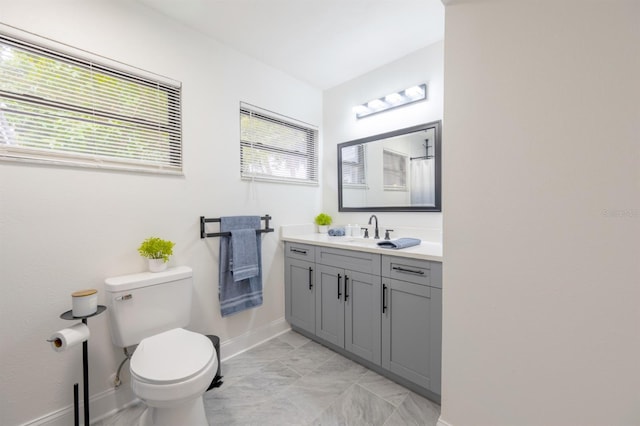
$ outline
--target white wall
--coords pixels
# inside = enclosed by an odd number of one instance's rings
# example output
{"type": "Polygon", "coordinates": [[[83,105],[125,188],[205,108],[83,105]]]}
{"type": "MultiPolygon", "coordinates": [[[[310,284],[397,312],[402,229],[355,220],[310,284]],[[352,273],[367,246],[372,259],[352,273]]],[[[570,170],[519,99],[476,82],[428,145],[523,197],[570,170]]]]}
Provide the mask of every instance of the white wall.
{"type": "Polygon", "coordinates": [[[640,122],[639,1],[530,0],[526,1],[450,1],[446,7],[444,159],[444,237],[443,422],[454,426],[601,425],[640,425],[640,308],[640,250],[640,122]]]}
{"type": "MultiPolygon", "coordinates": [[[[343,84],[325,91],[323,98],[323,118],[324,144],[323,169],[325,180],[323,187],[323,204],[325,211],[333,217],[335,223],[352,223],[365,224],[369,217],[369,213],[338,212],[337,171],[337,144],[428,122],[443,119],[443,42],[438,42],[343,84]],[[354,106],[405,88],[424,82],[428,83],[428,100],[357,120],[352,110],[354,106]]],[[[410,213],[398,213],[382,212],[377,214],[382,227],[397,227],[401,225],[409,227],[442,229],[442,214],[430,212],[410,213]]],[[[446,134],[442,142],[446,144],[446,134]]]]}
{"type": "MultiPolygon", "coordinates": [[[[136,250],[142,239],[154,234],[177,242],[170,265],[190,265],[194,270],[196,299],[190,328],[199,332],[219,335],[224,342],[278,321],[284,323],[283,260],[277,232],[263,237],[263,264],[264,306],[222,320],[217,299],[219,238],[199,239],[199,216],[215,217],[239,214],[271,214],[276,228],[283,224],[310,222],[321,208],[320,188],[314,187],[241,182],[239,176],[239,101],[245,101],[320,126],[322,119],[322,93],[275,70],[213,42],[134,2],[98,0],[88,1],[0,1],[1,22],[150,71],[183,81],[184,178],[5,163],[0,163],[0,268],[2,280],[1,315],[0,424],[17,425],[72,405],[72,383],[81,382],[81,348],[55,354],[44,340],[54,331],[73,324],[58,317],[70,307],[70,292],[85,288],[98,288],[101,304],[106,303],[103,282],[106,277],[146,270],[145,263],[136,250]]],[[[110,389],[109,379],[122,359],[122,351],[112,346],[107,323],[108,313],[89,320],[92,335],[89,346],[91,394],[95,396],[110,389]]],[[[117,405],[126,402],[127,396],[115,397],[117,405]]]]}

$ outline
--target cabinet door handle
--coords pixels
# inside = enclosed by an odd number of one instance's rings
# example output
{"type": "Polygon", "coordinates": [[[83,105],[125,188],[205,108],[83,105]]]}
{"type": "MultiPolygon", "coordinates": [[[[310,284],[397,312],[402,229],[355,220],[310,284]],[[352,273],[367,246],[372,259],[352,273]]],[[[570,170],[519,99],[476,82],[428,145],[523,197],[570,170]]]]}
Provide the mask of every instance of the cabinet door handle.
{"type": "Polygon", "coordinates": [[[313,285],[312,280],[313,269],[310,266],[309,269],[309,290],[312,290],[313,285]]]}
{"type": "Polygon", "coordinates": [[[345,275],[344,290],[344,298],[345,302],[347,301],[349,296],[348,293],[348,283],[349,277],[345,275]]]}
{"type": "Polygon", "coordinates": [[[421,275],[424,275],[425,272],[422,270],[413,270],[400,267],[392,267],[392,269],[402,273],[409,273],[421,275]]]}
{"type": "Polygon", "coordinates": [[[302,254],[306,255],[307,254],[307,250],[302,250],[294,248],[291,248],[290,251],[295,253],[302,254]]]}
{"type": "Polygon", "coordinates": [[[340,299],[342,294],[340,290],[341,275],[339,273],[337,276],[337,298],[340,299]]]}
{"type": "Polygon", "coordinates": [[[386,302],[387,287],[384,283],[382,289],[382,313],[385,313],[387,309],[387,300],[386,302]]]}

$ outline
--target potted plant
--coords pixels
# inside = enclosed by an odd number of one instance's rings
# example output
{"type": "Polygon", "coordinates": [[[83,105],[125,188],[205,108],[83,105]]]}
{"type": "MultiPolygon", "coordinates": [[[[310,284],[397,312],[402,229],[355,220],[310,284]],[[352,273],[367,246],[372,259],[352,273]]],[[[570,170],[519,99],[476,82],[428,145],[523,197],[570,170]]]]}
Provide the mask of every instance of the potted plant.
{"type": "Polygon", "coordinates": [[[152,272],[159,272],[165,270],[170,257],[173,253],[174,242],[156,237],[150,237],[143,241],[137,251],[144,257],[148,258],[149,262],[149,270],[152,272]]]}
{"type": "Polygon", "coordinates": [[[314,222],[315,220],[316,225],[318,225],[318,232],[321,233],[327,233],[329,225],[332,223],[332,217],[324,213],[321,213],[316,216],[314,222]]]}

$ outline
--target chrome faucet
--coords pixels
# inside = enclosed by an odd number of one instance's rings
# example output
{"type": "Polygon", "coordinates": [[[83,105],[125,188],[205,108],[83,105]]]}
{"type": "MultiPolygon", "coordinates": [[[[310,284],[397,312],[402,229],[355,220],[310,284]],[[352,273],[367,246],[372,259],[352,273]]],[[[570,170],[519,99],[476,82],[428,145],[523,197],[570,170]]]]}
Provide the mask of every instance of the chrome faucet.
{"type": "Polygon", "coordinates": [[[376,215],[371,215],[371,216],[369,219],[368,224],[371,225],[372,223],[372,219],[375,219],[375,232],[374,237],[375,239],[379,239],[380,238],[379,235],[378,220],[376,215]]]}

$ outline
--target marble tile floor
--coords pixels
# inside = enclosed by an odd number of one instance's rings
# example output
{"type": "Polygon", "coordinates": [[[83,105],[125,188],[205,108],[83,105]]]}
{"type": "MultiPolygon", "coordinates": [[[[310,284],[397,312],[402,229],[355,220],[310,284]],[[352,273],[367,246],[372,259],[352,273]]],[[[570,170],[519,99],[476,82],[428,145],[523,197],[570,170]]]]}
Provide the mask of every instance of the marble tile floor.
{"type": "MultiPolygon", "coordinates": [[[[440,406],[311,340],[293,331],[289,331],[222,363],[223,387],[206,392],[203,398],[210,426],[254,425],[259,426],[303,426],[358,426],[362,425],[399,426],[409,425],[422,426],[435,426],[440,413],[440,406]]],[[[143,411],[143,405],[138,403],[93,426],[128,426],[134,424],[143,411]]]]}

